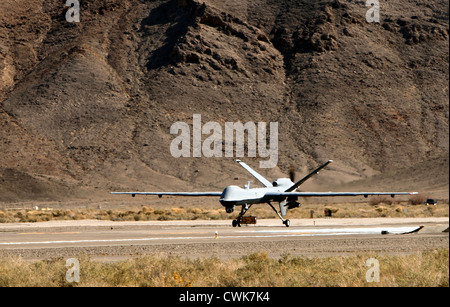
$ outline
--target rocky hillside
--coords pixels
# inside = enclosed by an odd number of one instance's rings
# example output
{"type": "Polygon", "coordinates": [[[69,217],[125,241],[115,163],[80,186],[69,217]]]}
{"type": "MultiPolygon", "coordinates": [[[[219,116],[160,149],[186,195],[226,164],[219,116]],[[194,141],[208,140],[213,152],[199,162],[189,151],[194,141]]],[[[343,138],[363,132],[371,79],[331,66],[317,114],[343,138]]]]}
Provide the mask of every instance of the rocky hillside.
{"type": "MultiPolygon", "coordinates": [[[[279,122],[279,150],[278,167],[260,171],[271,179],[287,173],[293,164],[299,176],[330,158],[336,161],[323,175],[310,183],[308,187],[327,190],[352,181],[378,183],[367,188],[408,189],[414,183],[423,182],[427,189],[434,190],[427,180],[431,177],[448,193],[448,173],[440,170],[448,165],[449,143],[449,56],[448,1],[440,0],[380,0],[380,23],[367,23],[365,1],[351,0],[152,0],[80,0],[80,23],[71,23],[66,20],[67,6],[60,0],[1,0],[0,9],[0,201],[18,201],[30,199],[63,200],[106,195],[109,190],[217,190],[228,184],[244,184],[250,177],[230,158],[173,158],[169,147],[175,136],[170,134],[170,127],[176,122],[192,123],[194,114],[201,114],[203,123],[214,121],[223,127],[225,122],[279,122]],[[388,181],[370,179],[388,174],[388,181]],[[393,180],[399,173],[403,180],[393,180]]],[[[244,157],[245,161],[256,168],[260,159],[244,157]]]]}

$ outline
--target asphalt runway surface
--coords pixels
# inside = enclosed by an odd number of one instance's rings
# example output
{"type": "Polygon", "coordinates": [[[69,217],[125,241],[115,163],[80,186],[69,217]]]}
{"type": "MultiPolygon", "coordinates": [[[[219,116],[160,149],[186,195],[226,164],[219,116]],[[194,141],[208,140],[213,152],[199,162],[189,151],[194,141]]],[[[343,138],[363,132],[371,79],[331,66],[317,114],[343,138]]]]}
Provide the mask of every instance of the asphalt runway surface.
{"type": "Polygon", "coordinates": [[[215,256],[221,258],[239,257],[256,252],[265,252],[270,256],[277,257],[287,254],[297,256],[317,256],[344,255],[357,252],[396,253],[412,253],[424,250],[449,247],[449,234],[443,231],[449,227],[449,218],[366,218],[362,219],[305,219],[291,220],[291,228],[284,227],[279,219],[258,220],[257,225],[245,225],[233,228],[230,220],[222,221],[170,221],[120,222],[89,220],[81,221],[55,221],[39,223],[17,223],[0,225],[0,257],[17,256],[30,260],[60,257],[74,257],[85,254],[102,261],[113,261],[150,254],[171,254],[194,258],[215,256]]]}

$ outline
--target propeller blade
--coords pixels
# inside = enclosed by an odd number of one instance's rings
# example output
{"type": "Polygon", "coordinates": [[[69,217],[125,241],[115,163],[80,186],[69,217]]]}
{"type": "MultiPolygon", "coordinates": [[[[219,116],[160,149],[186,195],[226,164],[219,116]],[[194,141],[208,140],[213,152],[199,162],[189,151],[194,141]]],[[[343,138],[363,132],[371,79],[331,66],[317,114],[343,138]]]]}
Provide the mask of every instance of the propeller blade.
{"type": "Polygon", "coordinates": [[[295,182],[296,173],[295,172],[295,167],[292,165],[291,164],[289,171],[289,177],[292,182],[295,182]]]}

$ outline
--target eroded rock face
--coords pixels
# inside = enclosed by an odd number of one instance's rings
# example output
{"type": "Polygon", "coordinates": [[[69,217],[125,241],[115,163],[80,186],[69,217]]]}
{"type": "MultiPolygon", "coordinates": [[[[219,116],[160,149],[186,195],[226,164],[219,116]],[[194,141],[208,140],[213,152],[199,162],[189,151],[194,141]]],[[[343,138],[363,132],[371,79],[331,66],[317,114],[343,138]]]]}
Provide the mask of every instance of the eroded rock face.
{"type": "MultiPolygon", "coordinates": [[[[331,158],[341,164],[322,182],[329,184],[341,183],[428,161],[441,161],[448,156],[448,5],[446,1],[419,2],[413,7],[401,1],[390,1],[388,8],[382,8],[380,24],[365,21],[366,8],[363,4],[331,0],[318,2],[302,0],[267,1],[171,0],[151,1],[123,0],[81,1],[81,23],[68,23],[65,18],[67,7],[58,0],[43,1],[37,0],[21,1],[3,0],[0,4],[0,128],[0,195],[8,195],[7,200],[32,198],[38,195],[58,199],[91,195],[93,189],[101,194],[115,188],[135,189],[168,188],[222,188],[223,181],[241,172],[231,159],[175,159],[170,154],[170,126],[177,121],[191,122],[193,114],[201,114],[204,121],[225,122],[279,122],[279,166],[272,173],[287,173],[290,166],[296,164],[302,173],[331,158]],[[31,182],[37,189],[22,193],[20,187],[31,182]]],[[[430,162],[426,164],[439,170],[442,165],[430,162]]],[[[427,172],[436,173],[432,167],[427,167],[427,172]]]]}

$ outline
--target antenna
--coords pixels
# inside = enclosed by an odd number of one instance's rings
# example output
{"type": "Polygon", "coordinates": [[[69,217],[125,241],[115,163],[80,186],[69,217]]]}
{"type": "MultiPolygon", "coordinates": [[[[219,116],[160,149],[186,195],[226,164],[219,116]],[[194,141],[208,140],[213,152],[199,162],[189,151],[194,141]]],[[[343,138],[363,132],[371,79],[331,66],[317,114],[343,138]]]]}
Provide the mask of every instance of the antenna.
{"type": "Polygon", "coordinates": [[[250,190],[251,183],[254,181],[248,181],[247,185],[244,185],[244,189],[248,190],[249,188],[250,190]]]}

